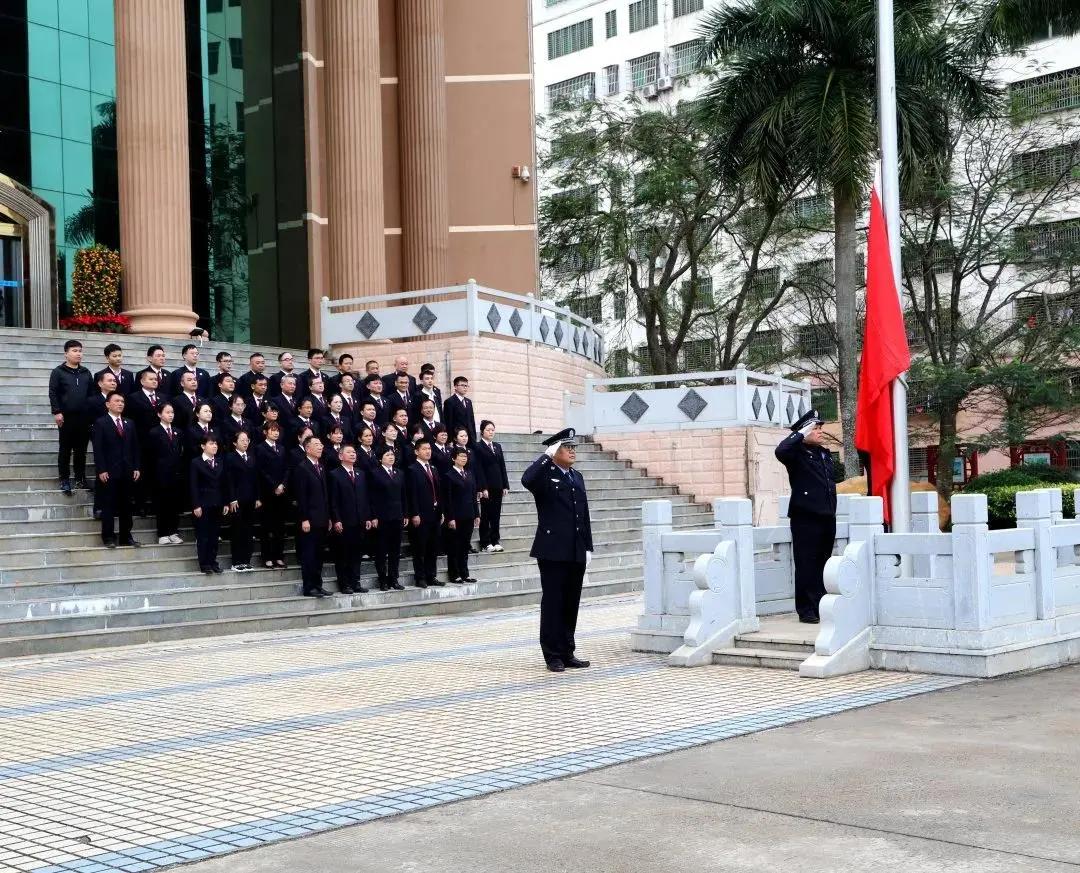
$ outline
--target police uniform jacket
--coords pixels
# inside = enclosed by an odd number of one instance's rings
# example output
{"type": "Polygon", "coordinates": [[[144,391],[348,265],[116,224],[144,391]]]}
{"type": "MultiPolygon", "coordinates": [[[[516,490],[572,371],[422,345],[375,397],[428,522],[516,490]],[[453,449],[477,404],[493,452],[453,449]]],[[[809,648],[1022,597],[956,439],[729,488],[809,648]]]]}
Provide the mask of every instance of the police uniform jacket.
{"type": "Polygon", "coordinates": [[[822,448],[805,445],[802,433],[794,432],[784,439],[776,448],[775,455],[787,469],[791,490],[789,514],[835,515],[837,503],[833,469],[830,453],[822,448]]]}
{"type": "Polygon", "coordinates": [[[585,552],[593,550],[590,514],[584,482],[580,473],[572,469],[564,473],[547,455],[542,455],[527,468],[521,479],[522,485],[532,493],[536,503],[538,523],[530,555],[535,559],[584,563],[586,559],[585,552]]]}

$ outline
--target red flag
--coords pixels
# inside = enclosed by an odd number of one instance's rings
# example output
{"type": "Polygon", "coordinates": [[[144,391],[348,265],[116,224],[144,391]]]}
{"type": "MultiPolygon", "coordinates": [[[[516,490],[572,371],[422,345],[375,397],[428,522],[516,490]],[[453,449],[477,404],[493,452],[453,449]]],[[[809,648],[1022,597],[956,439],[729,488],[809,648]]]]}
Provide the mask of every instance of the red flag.
{"type": "Polygon", "coordinates": [[[855,446],[870,455],[870,481],[874,495],[882,496],[886,523],[890,520],[889,488],[895,471],[895,454],[891,383],[910,367],[910,355],[902,311],[894,278],[884,213],[875,181],[871,196],[867,262],[866,320],[856,413],[855,446]]]}

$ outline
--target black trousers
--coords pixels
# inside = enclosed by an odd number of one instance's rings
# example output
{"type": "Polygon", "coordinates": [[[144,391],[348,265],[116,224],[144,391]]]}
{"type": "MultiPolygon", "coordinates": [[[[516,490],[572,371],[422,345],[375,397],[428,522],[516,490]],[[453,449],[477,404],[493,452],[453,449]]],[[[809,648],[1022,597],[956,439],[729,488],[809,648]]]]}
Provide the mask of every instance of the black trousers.
{"type": "Polygon", "coordinates": [[[287,498],[284,494],[267,496],[263,498],[260,514],[261,556],[263,561],[284,561],[286,520],[289,507],[287,498]]]}
{"type": "Polygon", "coordinates": [[[90,423],[81,416],[74,415],[70,416],[65,415],[63,425],[58,428],[59,447],[58,454],[58,465],[59,479],[64,480],[71,478],[71,460],[74,455],[74,471],[76,480],[85,478],[87,448],[90,436],[90,423]]]}
{"type": "Polygon", "coordinates": [[[337,584],[339,588],[355,589],[360,585],[362,573],[362,555],[367,553],[366,546],[367,530],[362,526],[344,527],[340,534],[335,533],[332,537],[331,548],[334,558],[337,584]]]}
{"type": "Polygon", "coordinates": [[[437,558],[439,542],[441,534],[439,525],[423,519],[421,525],[417,527],[413,527],[410,520],[409,537],[414,575],[417,582],[431,583],[436,580],[437,572],[437,558]]]}
{"type": "Polygon", "coordinates": [[[179,480],[168,482],[161,482],[154,492],[154,499],[158,538],[178,534],[181,496],[185,490],[179,480]]]}
{"type": "Polygon", "coordinates": [[[201,517],[193,517],[199,566],[201,568],[215,566],[218,562],[218,553],[222,512],[222,506],[203,506],[201,517]]]}
{"type": "Polygon", "coordinates": [[[469,550],[474,524],[474,519],[457,519],[455,529],[447,528],[447,566],[448,576],[451,581],[458,579],[464,579],[469,577],[469,550]]]}
{"type": "Polygon", "coordinates": [[[397,581],[399,573],[402,525],[397,519],[380,519],[374,538],[374,558],[379,584],[392,583],[397,581]]]}
{"type": "Polygon", "coordinates": [[[325,527],[311,525],[311,531],[307,533],[303,532],[298,523],[297,534],[297,553],[301,568],[303,591],[306,594],[322,587],[323,551],[327,533],[325,527]]]}
{"type": "Polygon", "coordinates": [[[130,538],[133,524],[132,513],[133,488],[135,484],[129,476],[110,476],[107,483],[98,482],[98,487],[101,491],[100,499],[101,517],[101,534],[103,543],[114,539],[114,519],[119,519],[119,540],[123,542],[130,538]]]}
{"type": "Polygon", "coordinates": [[[540,644],[545,660],[549,662],[556,659],[563,660],[572,656],[576,648],[575,634],[583,580],[586,563],[544,560],[538,560],[542,589],[540,617],[540,644]]]}
{"type": "Polygon", "coordinates": [[[503,498],[502,492],[489,491],[490,497],[481,501],[481,520],[479,530],[479,547],[482,549],[488,545],[495,545],[501,543],[500,528],[503,498]]]}
{"type": "Polygon", "coordinates": [[[250,564],[253,552],[254,524],[256,511],[253,502],[239,503],[239,510],[230,514],[231,524],[230,533],[231,557],[233,566],[244,564],[250,564]]]}
{"type": "Polygon", "coordinates": [[[819,601],[826,593],[823,581],[823,569],[833,551],[836,532],[835,516],[798,513],[790,516],[795,582],[795,607],[800,617],[813,617],[818,615],[819,601]]]}

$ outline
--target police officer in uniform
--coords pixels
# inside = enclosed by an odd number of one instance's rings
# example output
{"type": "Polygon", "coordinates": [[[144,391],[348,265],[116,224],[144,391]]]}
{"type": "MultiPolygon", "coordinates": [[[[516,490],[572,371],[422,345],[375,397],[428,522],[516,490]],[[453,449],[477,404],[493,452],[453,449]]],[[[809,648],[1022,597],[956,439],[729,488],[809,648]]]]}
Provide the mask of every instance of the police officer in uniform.
{"type": "Polygon", "coordinates": [[[795,596],[796,610],[802,623],[819,623],[819,602],[826,592],[823,583],[823,569],[833,551],[836,532],[836,512],[837,502],[831,455],[823,446],[822,422],[815,410],[810,410],[791,426],[792,433],[776,447],[775,455],[787,469],[791,490],[789,512],[795,573],[795,596]]]}
{"type": "Polygon", "coordinates": [[[548,670],[561,673],[567,668],[589,667],[589,662],[575,657],[575,632],[583,578],[593,550],[590,515],[585,485],[580,473],[573,469],[576,459],[575,430],[568,428],[544,441],[547,450],[527,468],[521,478],[522,485],[534,495],[539,521],[530,555],[538,561],[542,588],[540,642],[548,670]]]}

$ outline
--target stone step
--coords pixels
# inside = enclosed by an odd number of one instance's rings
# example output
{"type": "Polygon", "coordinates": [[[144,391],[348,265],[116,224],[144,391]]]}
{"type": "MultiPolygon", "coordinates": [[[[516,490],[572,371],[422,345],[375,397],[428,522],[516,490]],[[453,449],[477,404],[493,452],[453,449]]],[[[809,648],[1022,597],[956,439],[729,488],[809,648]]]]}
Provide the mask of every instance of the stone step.
{"type": "MultiPolygon", "coordinates": [[[[371,621],[382,621],[425,616],[462,614],[486,610],[512,608],[538,603],[541,593],[537,579],[531,586],[511,582],[494,591],[469,591],[463,586],[396,592],[397,597],[384,603],[340,605],[340,596],[321,601],[296,597],[302,608],[276,615],[255,615],[170,624],[156,624],[137,627],[68,632],[43,636],[25,636],[0,639],[0,658],[42,655],[63,652],[250,633],[305,629],[371,621]]],[[[592,573],[582,592],[583,598],[620,594],[642,590],[640,571],[618,569],[592,573]]]]}
{"type": "Polygon", "coordinates": [[[797,670],[808,654],[769,648],[752,648],[732,647],[718,649],[713,652],[712,662],[718,665],[797,670]]]}
{"type": "Polygon", "coordinates": [[[734,648],[761,651],[791,652],[801,654],[804,658],[814,653],[814,644],[813,637],[804,642],[796,641],[784,636],[777,636],[766,634],[754,633],[740,636],[736,638],[734,648]]]}

